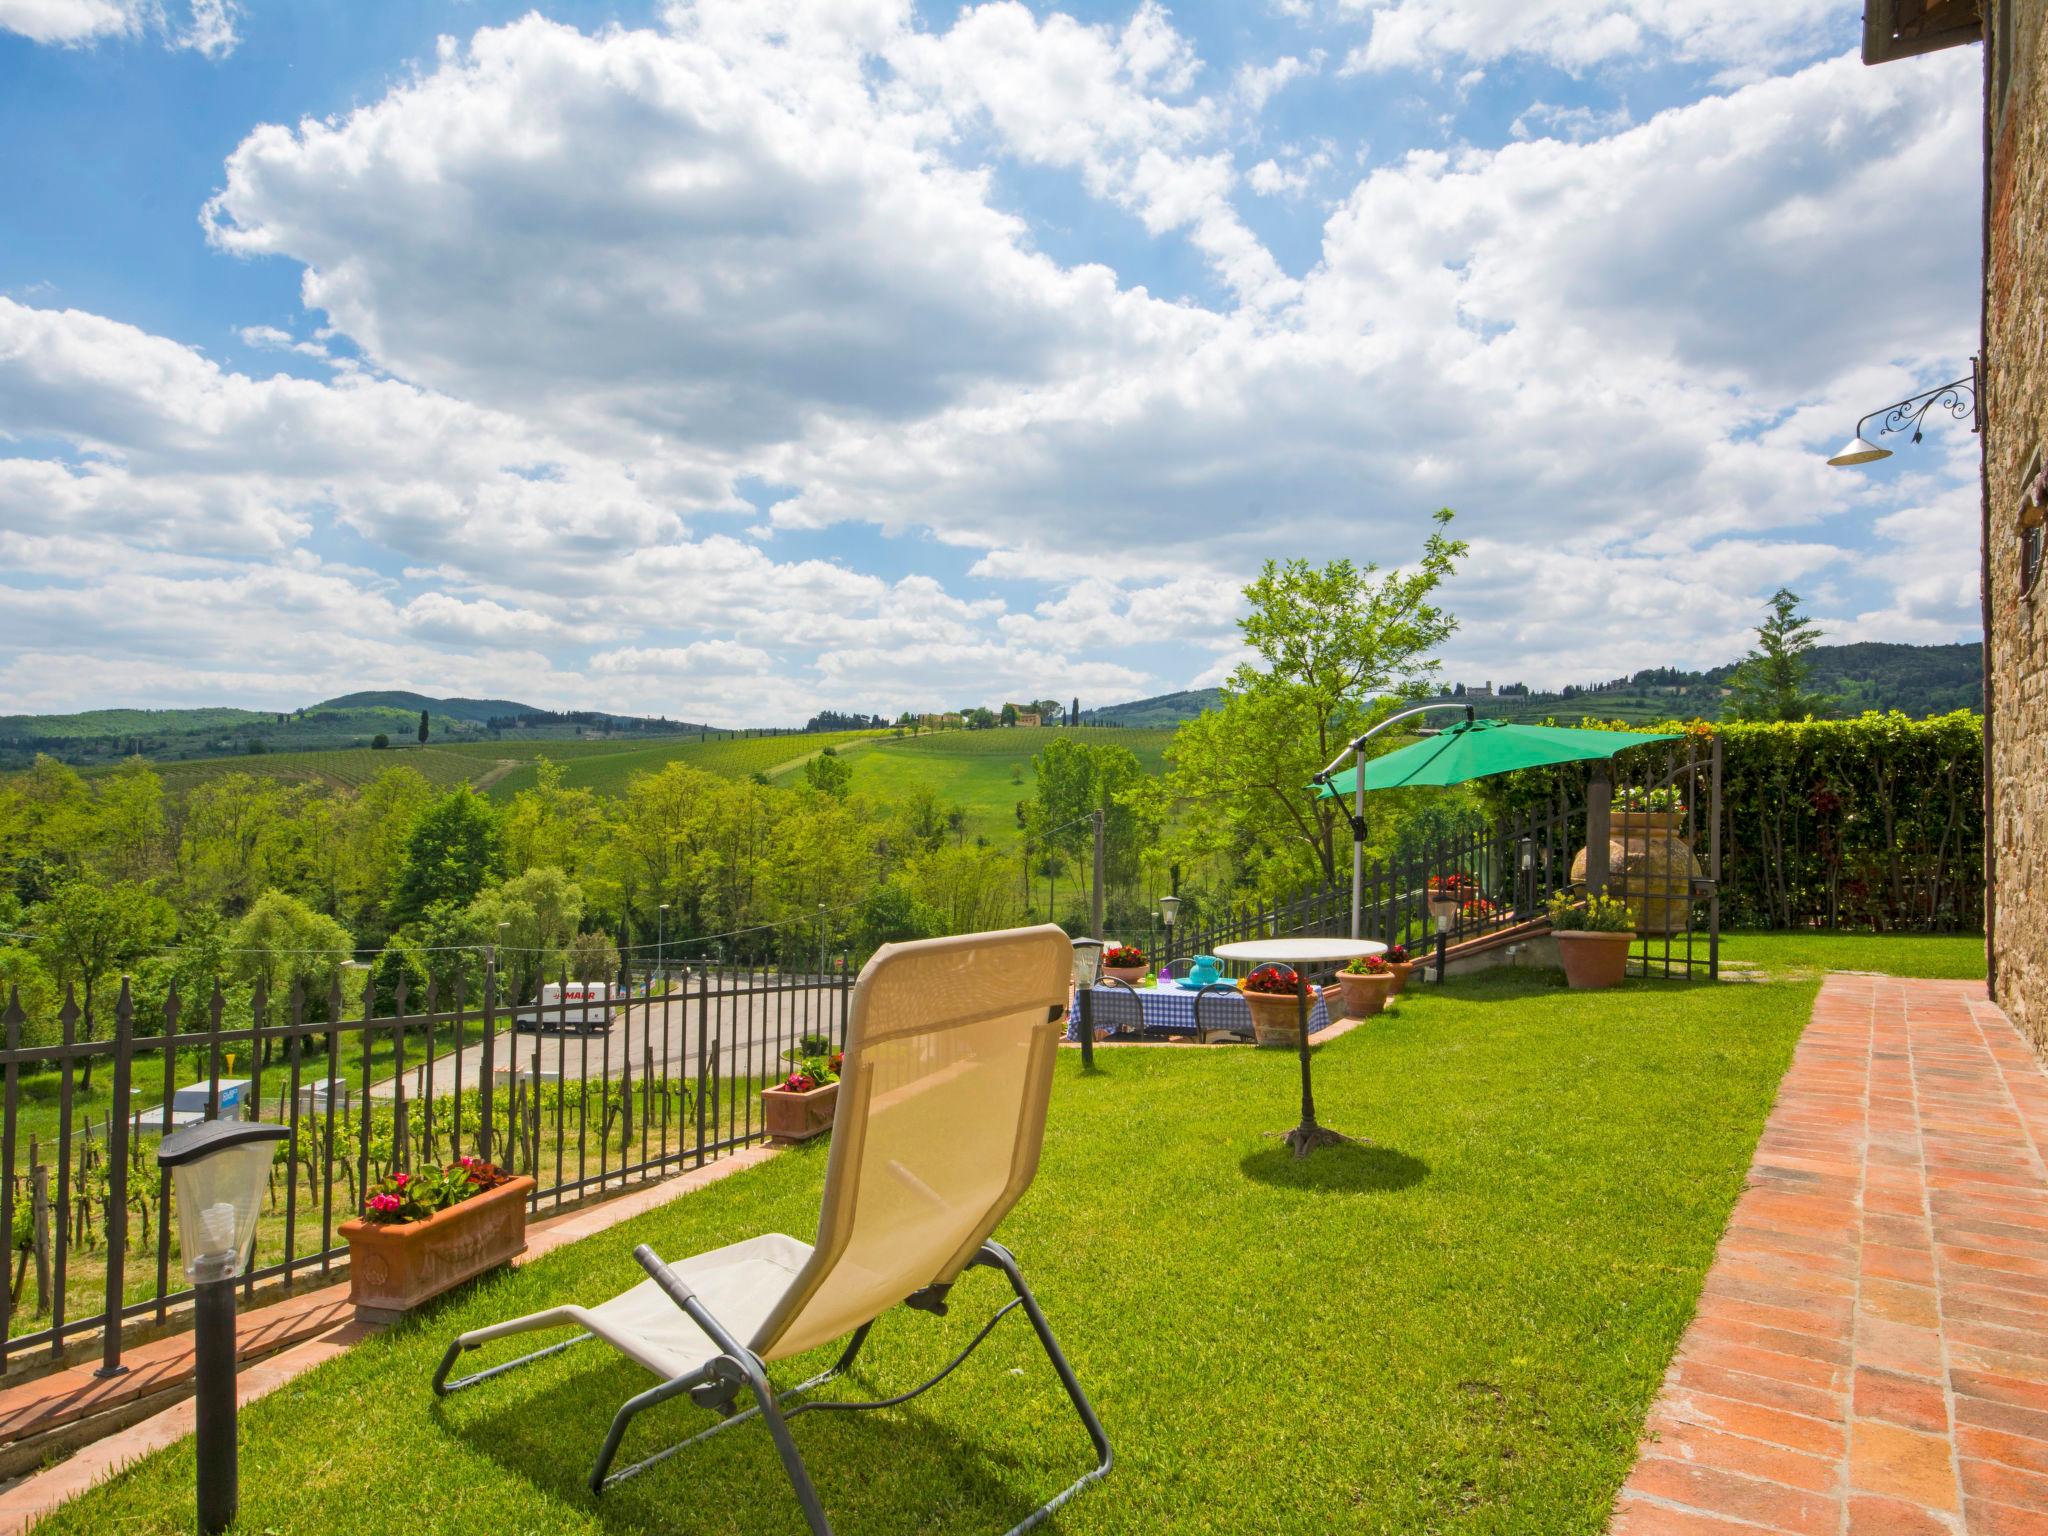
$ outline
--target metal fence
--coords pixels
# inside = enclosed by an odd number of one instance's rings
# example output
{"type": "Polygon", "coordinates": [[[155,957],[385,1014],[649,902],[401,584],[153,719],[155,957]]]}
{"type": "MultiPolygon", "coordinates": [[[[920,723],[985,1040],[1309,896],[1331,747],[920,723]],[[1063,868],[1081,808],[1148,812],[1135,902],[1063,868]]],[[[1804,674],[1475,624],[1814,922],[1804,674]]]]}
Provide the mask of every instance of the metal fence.
{"type": "Polygon", "coordinates": [[[446,1008],[430,986],[415,1012],[402,985],[385,1015],[347,1016],[338,982],[325,998],[255,996],[247,1021],[228,1019],[219,989],[195,1009],[172,995],[161,1033],[140,1037],[126,980],[112,1011],[112,1036],[96,1039],[92,1019],[67,995],[56,1042],[23,1044],[27,1020],[14,994],[0,1016],[6,1044],[0,1051],[0,1231],[10,1234],[11,1271],[0,1291],[0,1363],[62,1351],[67,1341],[103,1329],[103,1372],[120,1370],[121,1322],[160,1321],[191,1293],[182,1276],[170,1180],[151,1155],[158,1139],[189,1119],[242,1115],[286,1125],[244,1288],[332,1274],[348,1252],[337,1232],[386,1174],[473,1154],[535,1179],[534,1207],[549,1206],[693,1167],[765,1136],[758,1094],[785,1076],[807,1045],[842,1048],[852,978],[843,960],[810,973],[725,969],[625,976],[584,996],[564,977],[543,1001],[510,1002],[489,965],[473,1007],[458,988],[446,1008]]]}

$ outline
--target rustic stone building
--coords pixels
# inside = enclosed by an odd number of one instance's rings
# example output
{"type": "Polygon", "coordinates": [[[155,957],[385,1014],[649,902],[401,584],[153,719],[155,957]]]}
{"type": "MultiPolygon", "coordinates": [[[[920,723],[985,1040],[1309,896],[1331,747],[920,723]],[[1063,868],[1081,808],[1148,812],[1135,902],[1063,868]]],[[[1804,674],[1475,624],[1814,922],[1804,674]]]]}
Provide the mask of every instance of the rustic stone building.
{"type": "Polygon", "coordinates": [[[1985,123],[1982,334],[1977,379],[1982,440],[1982,553],[1986,658],[1987,930],[1994,995],[2040,1050],[2048,1051],[2048,614],[2048,588],[2041,582],[2044,513],[2048,513],[2048,0],[1869,0],[1863,53],[1871,65],[1962,43],[1983,42],[1985,123]]]}

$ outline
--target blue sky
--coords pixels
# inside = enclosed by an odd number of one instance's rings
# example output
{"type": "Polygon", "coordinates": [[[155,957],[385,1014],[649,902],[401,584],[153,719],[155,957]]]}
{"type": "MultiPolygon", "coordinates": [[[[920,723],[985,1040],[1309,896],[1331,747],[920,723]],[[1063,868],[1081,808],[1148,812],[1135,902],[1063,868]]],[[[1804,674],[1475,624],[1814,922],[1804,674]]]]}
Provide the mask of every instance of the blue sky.
{"type": "Polygon", "coordinates": [[[221,701],[283,707],[358,687],[399,686],[746,723],[1044,694],[1103,702],[1220,680],[1236,660],[1237,589],[1264,557],[1410,559],[1440,504],[1474,548],[1449,595],[1464,624],[1443,655],[1449,676],[1553,684],[1735,655],[1770,590],[1792,584],[1836,639],[1955,640],[1975,637],[1974,439],[1955,426],[1860,475],[1819,465],[1864,410],[1966,371],[1975,331],[1976,69],[1973,49],[1866,71],[1854,58],[1859,8],[1820,0],[1294,0],[1197,6],[757,0],[642,7],[0,0],[0,333],[0,711],[221,701]]]}

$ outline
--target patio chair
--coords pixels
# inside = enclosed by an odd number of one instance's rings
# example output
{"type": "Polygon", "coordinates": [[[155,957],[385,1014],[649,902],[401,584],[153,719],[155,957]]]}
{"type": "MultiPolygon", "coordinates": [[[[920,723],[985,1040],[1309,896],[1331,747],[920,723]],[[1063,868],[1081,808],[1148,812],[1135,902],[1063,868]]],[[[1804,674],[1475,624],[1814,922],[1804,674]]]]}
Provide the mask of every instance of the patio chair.
{"type": "Polygon", "coordinates": [[[816,1243],[769,1233],[668,1265],[644,1244],[634,1254],[651,1279],[596,1307],[561,1306],[463,1334],[450,1345],[433,1379],[437,1395],[462,1390],[595,1336],[662,1378],[619,1408],[587,1481],[595,1494],[736,1423],[763,1418],[814,1536],[829,1536],[831,1527],[787,1424],[802,1412],[893,1407],[921,1394],[955,1370],[1009,1312],[1021,1306],[1094,1446],[1097,1464],[1014,1526],[1008,1536],[1032,1529],[1112,1466],[1107,1437],[1013,1257],[990,1233],[1034,1180],[1073,963],[1069,939],[1048,926],[886,945],[867,963],[854,988],[816,1243]],[[872,1401],[796,1400],[852,1367],[875,1321],[898,1304],[944,1316],[949,1290],[964,1269],[1000,1269],[1014,1292],[961,1353],[919,1386],[872,1401]],[[630,1421],[649,1408],[684,1393],[723,1421],[616,1473],[609,1472],[630,1421]],[[568,1326],[583,1329],[576,1337],[450,1382],[448,1374],[461,1354],[511,1334],[568,1326]],[[844,1337],[846,1344],[832,1368],[780,1390],[768,1378],[769,1365],[844,1337]],[[742,1389],[753,1405],[735,1412],[742,1389]]]}
{"type": "Polygon", "coordinates": [[[1235,1039],[1248,1038],[1253,1034],[1249,1006],[1243,1003],[1241,993],[1235,984],[1217,982],[1206,985],[1195,994],[1193,1009],[1195,1039],[1204,1045],[1219,1035],[1235,1039]],[[1225,1003],[1224,998],[1237,1000],[1225,1003]]]}
{"type": "Polygon", "coordinates": [[[1119,978],[1109,977],[1098,983],[1089,1000],[1090,1016],[1097,1039],[1112,1036],[1127,1038],[1140,1037],[1146,1032],[1142,1001],[1136,988],[1119,978]]]}

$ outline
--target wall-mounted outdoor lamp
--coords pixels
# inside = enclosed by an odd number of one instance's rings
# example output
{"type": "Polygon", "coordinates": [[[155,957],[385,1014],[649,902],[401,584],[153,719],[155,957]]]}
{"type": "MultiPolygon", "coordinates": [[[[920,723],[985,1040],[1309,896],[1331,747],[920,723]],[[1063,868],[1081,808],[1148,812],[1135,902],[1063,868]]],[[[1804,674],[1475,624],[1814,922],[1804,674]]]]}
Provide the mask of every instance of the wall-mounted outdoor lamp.
{"type": "Polygon", "coordinates": [[[157,1161],[172,1174],[184,1271],[195,1287],[195,1346],[197,1501],[200,1532],[208,1536],[225,1529],[235,1517],[238,1503],[236,1424],[236,1340],[235,1283],[247,1265],[277,1143],[288,1135],[286,1126],[238,1120],[212,1120],[179,1130],[160,1143],[157,1161]]]}
{"type": "Polygon", "coordinates": [[[1922,441],[1922,420],[1937,407],[1948,412],[1954,420],[1971,419],[1973,432],[1980,429],[1976,416],[1976,376],[1973,363],[1972,375],[1921,393],[1866,415],[1858,422],[1854,437],[1826,462],[1835,467],[1854,467],[1892,457],[1892,451],[1865,437],[1865,427],[1875,419],[1880,422],[1876,435],[1880,437],[1910,430],[1913,444],[1922,441]]]}

